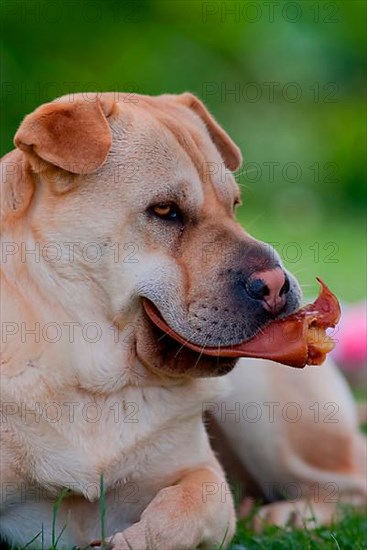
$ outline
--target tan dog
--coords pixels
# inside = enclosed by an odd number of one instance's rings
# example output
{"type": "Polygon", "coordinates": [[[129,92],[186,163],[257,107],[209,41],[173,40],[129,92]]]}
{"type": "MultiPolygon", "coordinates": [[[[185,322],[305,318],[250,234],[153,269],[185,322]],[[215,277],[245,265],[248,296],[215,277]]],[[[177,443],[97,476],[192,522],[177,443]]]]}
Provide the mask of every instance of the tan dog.
{"type": "Polygon", "coordinates": [[[296,504],[280,502],[263,507],[262,514],[272,521],[284,524],[296,507],[305,515],[304,505],[312,498],[318,520],[329,521],[337,503],[324,502],[332,483],[337,484],[337,496],[348,495],[362,503],[366,494],[354,404],[341,378],[331,366],[296,371],[271,363],[243,360],[227,378],[211,377],[231,371],[236,360],[205,356],[205,345],[230,345],[250,338],[273,318],[293,312],[300,304],[300,290],[294,278],[283,270],[280,259],[271,248],[247,235],[234,218],[234,207],[239,201],[239,191],[232,173],[242,162],[239,150],[198,100],[190,94],[154,97],[103,94],[98,97],[67,96],[37,109],[23,121],[15,137],[16,148],[1,162],[3,259],[2,318],[2,465],[1,536],[16,545],[44,546],[81,547],[106,534],[115,549],[180,549],[229,544],[235,529],[234,504],[222,469],[210,446],[201,415],[206,407],[216,416],[218,429],[234,448],[244,476],[245,467],[269,501],[279,499],[290,481],[300,488],[296,504]],[[147,317],[142,306],[142,298],[152,301],[170,326],[184,338],[204,347],[200,355],[164,335],[147,317]],[[337,403],[336,423],[325,423],[324,403],[337,403]],[[289,401],[299,405],[302,417],[295,420],[289,401]],[[249,404],[261,410],[261,417],[255,422],[249,404]],[[106,507],[105,518],[99,500],[102,490],[106,507]],[[316,402],[324,416],[315,421],[316,402]],[[240,417],[227,412],[240,407],[240,417]],[[56,515],[52,507],[61,493],[56,515]]]}

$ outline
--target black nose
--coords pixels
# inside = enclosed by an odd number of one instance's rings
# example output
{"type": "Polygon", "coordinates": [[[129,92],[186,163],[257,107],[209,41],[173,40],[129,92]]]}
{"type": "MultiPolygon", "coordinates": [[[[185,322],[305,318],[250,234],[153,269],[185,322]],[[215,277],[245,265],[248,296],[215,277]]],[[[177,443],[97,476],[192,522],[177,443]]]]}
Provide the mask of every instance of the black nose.
{"type": "Polygon", "coordinates": [[[256,300],[261,300],[265,309],[275,316],[279,312],[284,308],[286,301],[286,295],[289,290],[289,279],[281,268],[276,268],[271,270],[254,273],[248,280],[245,285],[246,293],[252,298],[256,300]]]}

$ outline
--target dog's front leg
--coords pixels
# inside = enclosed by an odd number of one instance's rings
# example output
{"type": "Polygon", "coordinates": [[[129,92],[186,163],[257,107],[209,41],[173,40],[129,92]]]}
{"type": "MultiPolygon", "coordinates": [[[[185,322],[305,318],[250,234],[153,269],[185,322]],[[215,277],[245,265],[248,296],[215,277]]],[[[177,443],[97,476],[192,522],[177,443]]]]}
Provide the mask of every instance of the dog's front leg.
{"type": "Polygon", "coordinates": [[[226,548],[234,534],[235,526],[235,514],[232,496],[225,480],[224,475],[219,468],[206,467],[191,472],[185,475],[174,485],[162,489],[155,497],[144,511],[139,522],[134,524],[122,532],[118,533],[108,539],[110,546],[114,550],[176,550],[193,549],[199,546],[203,548],[211,548],[215,546],[226,548]]]}

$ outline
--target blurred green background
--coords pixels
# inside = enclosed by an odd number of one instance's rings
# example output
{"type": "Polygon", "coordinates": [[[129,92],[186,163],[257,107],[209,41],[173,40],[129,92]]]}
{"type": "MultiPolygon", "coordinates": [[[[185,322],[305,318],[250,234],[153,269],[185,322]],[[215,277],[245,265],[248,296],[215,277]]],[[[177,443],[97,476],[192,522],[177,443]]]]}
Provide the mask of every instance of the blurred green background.
{"type": "Polygon", "coordinates": [[[155,94],[190,90],[200,96],[242,149],[245,162],[237,177],[242,187],[244,205],[239,211],[240,221],[257,237],[274,243],[287,265],[299,278],[307,295],[316,291],[315,276],[320,275],[342,299],[350,301],[362,298],[366,292],[366,226],[365,222],[366,138],[365,76],[366,72],[366,4],[365,0],[281,2],[148,0],[123,1],[101,0],[2,0],[2,131],[1,154],[12,148],[12,138],[24,115],[39,105],[63,94],[75,91],[130,91],[155,94]]]}

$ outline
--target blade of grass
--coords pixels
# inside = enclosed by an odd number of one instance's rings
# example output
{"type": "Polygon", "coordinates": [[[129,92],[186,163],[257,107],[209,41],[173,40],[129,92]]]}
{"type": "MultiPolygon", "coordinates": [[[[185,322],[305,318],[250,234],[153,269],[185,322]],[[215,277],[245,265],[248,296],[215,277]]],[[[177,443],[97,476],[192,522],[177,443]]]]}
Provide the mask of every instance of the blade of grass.
{"type": "MultiPolygon", "coordinates": [[[[36,535],[28,542],[23,546],[23,550],[27,548],[29,546],[36,540],[37,540],[38,537],[42,535],[42,530],[36,535]]],[[[12,547],[13,549],[13,546],[12,547]]]]}
{"type": "Polygon", "coordinates": [[[228,531],[229,526],[228,525],[224,534],[223,538],[218,550],[223,550],[226,538],[227,537],[228,531]]]}
{"type": "Polygon", "coordinates": [[[99,511],[101,526],[101,534],[102,546],[104,546],[106,533],[105,532],[105,524],[106,508],[106,504],[104,487],[104,483],[103,472],[100,477],[100,490],[99,507],[99,511]]]}
{"type": "MultiPolygon", "coordinates": [[[[56,550],[59,538],[60,537],[56,538],[56,517],[60,506],[64,497],[68,494],[70,490],[67,488],[63,488],[58,498],[53,506],[52,523],[52,542],[51,546],[52,550],[56,550]]],[[[63,532],[66,526],[65,525],[62,531],[63,532]]]]}

